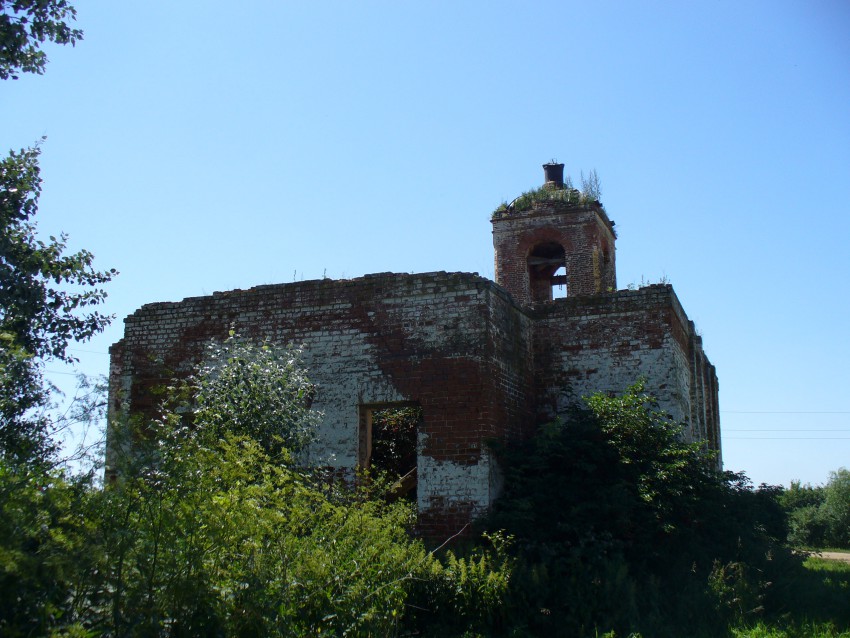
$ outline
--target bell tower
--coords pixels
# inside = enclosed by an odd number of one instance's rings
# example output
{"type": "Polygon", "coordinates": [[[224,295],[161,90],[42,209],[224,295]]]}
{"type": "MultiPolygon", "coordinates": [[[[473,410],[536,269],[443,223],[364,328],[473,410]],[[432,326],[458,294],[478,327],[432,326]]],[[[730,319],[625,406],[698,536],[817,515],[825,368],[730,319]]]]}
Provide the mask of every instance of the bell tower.
{"type": "Polygon", "coordinates": [[[556,296],[586,296],[616,290],[614,225],[599,202],[564,183],[562,163],[546,163],[544,167],[544,183],[541,188],[526,193],[496,210],[492,217],[495,258],[495,281],[511,294],[519,304],[527,304],[552,301],[556,296]]]}

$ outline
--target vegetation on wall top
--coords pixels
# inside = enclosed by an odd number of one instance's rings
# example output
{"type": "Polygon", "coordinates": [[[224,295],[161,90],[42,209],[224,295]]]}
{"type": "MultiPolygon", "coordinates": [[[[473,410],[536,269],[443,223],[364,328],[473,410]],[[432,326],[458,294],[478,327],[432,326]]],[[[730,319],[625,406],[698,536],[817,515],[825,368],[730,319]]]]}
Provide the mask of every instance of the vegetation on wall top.
{"type": "Polygon", "coordinates": [[[601,183],[595,169],[592,169],[586,178],[582,172],[580,176],[581,189],[575,188],[569,175],[565,177],[563,188],[552,188],[545,185],[525,192],[510,202],[503,201],[493,212],[493,218],[505,213],[521,212],[531,209],[535,202],[562,201],[569,204],[584,205],[595,204],[601,206],[601,183]]]}

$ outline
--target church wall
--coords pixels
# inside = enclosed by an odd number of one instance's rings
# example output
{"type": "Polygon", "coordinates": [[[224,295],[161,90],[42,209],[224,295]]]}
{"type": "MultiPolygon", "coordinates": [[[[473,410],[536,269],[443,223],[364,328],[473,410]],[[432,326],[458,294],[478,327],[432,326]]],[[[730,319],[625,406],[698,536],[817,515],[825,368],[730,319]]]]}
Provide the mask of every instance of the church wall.
{"type": "Polygon", "coordinates": [[[716,425],[717,376],[702,350],[701,340],[695,335],[692,322],[688,321],[670,285],[654,285],[632,291],[627,290],[593,296],[568,298],[533,306],[530,311],[535,321],[535,359],[538,394],[538,418],[547,420],[565,412],[568,406],[582,397],[597,392],[619,393],[640,378],[645,378],[647,390],[658,398],[660,407],[686,425],[685,436],[688,440],[709,440],[714,448],[719,439],[708,436],[708,431],[716,425]]]}
{"type": "Polygon", "coordinates": [[[349,470],[358,464],[360,406],[412,401],[422,406],[423,418],[418,437],[418,499],[421,532],[432,537],[451,535],[488,507],[497,494],[501,480],[484,441],[518,435],[530,428],[531,416],[532,353],[530,320],[517,310],[506,293],[478,275],[455,273],[411,275],[385,273],[346,281],[319,280],[238,290],[170,303],[148,304],[125,320],[125,338],[112,348],[110,412],[155,415],[158,398],[156,389],[190,373],[211,340],[224,340],[232,326],[242,336],[258,341],[303,346],[303,358],[317,390],[313,407],[325,413],[312,462],[349,470]]]}

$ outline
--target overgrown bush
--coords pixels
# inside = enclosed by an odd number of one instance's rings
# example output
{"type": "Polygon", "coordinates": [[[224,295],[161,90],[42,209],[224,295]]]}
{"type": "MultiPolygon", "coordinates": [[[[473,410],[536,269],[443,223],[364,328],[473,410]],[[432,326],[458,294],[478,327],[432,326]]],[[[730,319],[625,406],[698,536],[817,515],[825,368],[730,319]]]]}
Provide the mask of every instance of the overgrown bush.
{"type": "Polygon", "coordinates": [[[0,625],[0,636],[40,635],[149,637],[154,636],[390,636],[421,625],[467,628],[489,625],[497,615],[511,570],[503,551],[481,549],[464,558],[449,552],[438,558],[409,534],[415,511],[406,501],[388,503],[376,489],[380,482],[364,482],[364,487],[341,489],[296,462],[293,451],[309,442],[315,417],[308,409],[310,385],[293,351],[273,352],[232,339],[217,348],[207,362],[158,421],[125,423],[122,430],[129,440],[115,443],[115,479],[101,490],[90,480],[70,481],[59,474],[23,470],[0,459],[0,625]],[[419,617],[410,614],[412,600],[418,601],[419,617]]]}
{"type": "Polygon", "coordinates": [[[91,565],[91,554],[87,535],[96,523],[86,518],[85,507],[78,507],[89,497],[91,484],[87,479],[69,480],[60,473],[44,471],[43,467],[29,468],[0,457],[0,602],[0,635],[9,637],[46,635],[51,627],[68,624],[74,610],[79,608],[82,602],[75,589],[79,568],[86,569],[91,565]]]}
{"type": "Polygon", "coordinates": [[[830,473],[829,480],[825,488],[824,501],[821,507],[827,523],[827,542],[834,547],[850,547],[850,471],[844,468],[830,473]]]}
{"type": "Polygon", "coordinates": [[[334,502],[300,470],[273,461],[257,442],[243,436],[228,435],[209,447],[193,437],[180,434],[155,463],[102,493],[103,507],[120,524],[104,533],[100,544],[106,549],[104,565],[99,568],[102,598],[110,612],[95,620],[123,635],[198,635],[263,636],[334,635],[390,632],[403,615],[407,582],[426,558],[424,548],[406,535],[412,512],[402,504],[388,505],[376,500],[334,502]]]}
{"type": "Polygon", "coordinates": [[[826,486],[803,485],[798,481],[793,481],[788,489],[783,491],[778,497],[789,518],[789,531],[788,540],[793,546],[813,548],[821,547],[850,548],[850,471],[841,467],[838,471],[831,472],[826,486]]]}
{"type": "Polygon", "coordinates": [[[717,472],[712,456],[699,445],[684,442],[679,428],[638,385],[619,397],[595,395],[561,421],[547,424],[524,446],[499,449],[505,470],[505,492],[487,524],[492,529],[504,529],[515,537],[517,565],[509,599],[511,622],[534,635],[593,636],[598,632],[614,631],[620,636],[636,630],[652,636],[679,636],[687,626],[689,635],[721,635],[729,624],[762,617],[768,605],[778,606],[781,593],[774,584],[796,560],[780,545],[786,534],[785,519],[773,488],[754,490],[744,476],[717,472]]]}
{"type": "Polygon", "coordinates": [[[514,568],[514,561],[507,552],[512,540],[499,532],[482,536],[484,543],[458,549],[466,554],[461,556],[455,550],[448,550],[439,558],[423,562],[412,591],[406,624],[407,631],[435,637],[489,635],[506,629],[505,606],[514,568]]]}

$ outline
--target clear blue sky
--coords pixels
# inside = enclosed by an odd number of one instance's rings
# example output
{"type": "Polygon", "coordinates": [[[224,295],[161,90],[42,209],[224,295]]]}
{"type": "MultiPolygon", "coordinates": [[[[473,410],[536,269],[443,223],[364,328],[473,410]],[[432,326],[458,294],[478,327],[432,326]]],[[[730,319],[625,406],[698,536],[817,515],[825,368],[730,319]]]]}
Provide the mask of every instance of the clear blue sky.
{"type": "Polygon", "coordinates": [[[728,470],[744,470],[756,483],[825,482],[829,471],[850,464],[850,340],[848,336],[850,250],[850,5],[846,1],[656,2],[419,2],[139,1],[75,0],[85,38],[75,49],[50,46],[47,73],[0,84],[4,147],[20,148],[47,134],[42,157],[44,188],[38,222],[43,233],[70,232],[72,248],[90,248],[100,266],[118,268],[106,310],[119,316],[110,331],[77,349],[84,372],[106,373],[108,346],[123,334],[122,318],[143,304],[302,278],[353,277],[372,272],[474,271],[493,277],[490,212],[497,205],[542,182],[541,163],[556,157],[573,177],[595,167],[602,181],[602,200],[618,228],[618,286],[668,278],[700,331],[720,379],[724,461],[728,470]]]}

